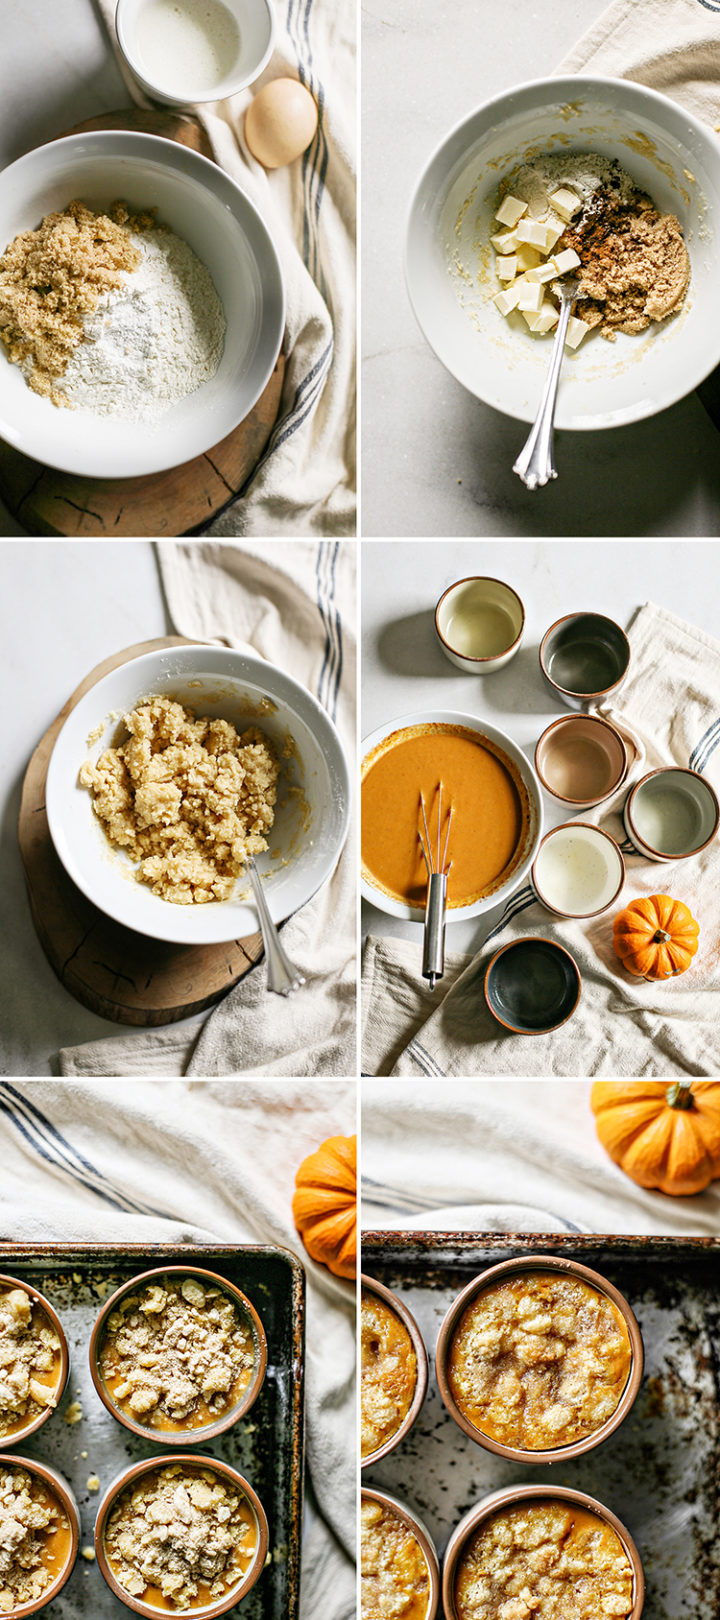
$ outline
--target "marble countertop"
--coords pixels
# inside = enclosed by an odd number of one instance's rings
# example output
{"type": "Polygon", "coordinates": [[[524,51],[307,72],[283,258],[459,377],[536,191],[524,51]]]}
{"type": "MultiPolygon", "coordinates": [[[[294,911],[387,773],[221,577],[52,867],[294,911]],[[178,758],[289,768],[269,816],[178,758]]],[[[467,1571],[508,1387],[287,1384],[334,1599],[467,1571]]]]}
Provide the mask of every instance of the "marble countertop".
{"type": "Polygon", "coordinates": [[[60,985],[46,959],[32,925],[17,841],[17,822],[23,778],[32,751],[73,690],[92,667],[117,649],[170,632],[153,548],[149,542],[7,541],[0,548],[0,622],[6,677],[14,698],[4,708],[2,763],[2,840],[0,844],[0,888],[3,894],[3,926],[0,930],[0,981],[3,987],[3,1014],[0,1038],[0,1074],[14,1076],[41,1076],[56,1073],[59,1048],[113,1035],[118,1027],[85,1009],[60,985]]]}
{"type": "Polygon", "coordinates": [[[402,249],[409,199],[428,156],[451,127],[476,106],[518,82],[549,75],[605,7],[606,0],[570,0],[543,7],[534,0],[450,0],[365,0],[363,7],[363,370],[362,375],[363,533],[369,535],[715,535],[720,525],[720,444],[717,431],[694,393],[658,416],[627,428],[558,436],[559,480],[531,495],[510,469],[523,440],[522,426],[476,401],[445,370],[423,339],[409,305],[402,270],[402,249]]]}
{"type": "MultiPolygon", "coordinates": [[[[497,547],[485,541],[368,541],[362,547],[362,737],[387,720],[424,710],[442,708],[479,716],[509,733],[531,760],[538,737],[552,720],[569,711],[553,699],[538,670],[538,646],[547,627],[563,614],[588,608],[608,614],[626,628],[635,610],[649,599],[716,636],[718,593],[720,589],[720,550],[711,542],[688,541],[680,550],[673,542],[516,542],[505,545],[500,562],[497,547]],[[473,574],[499,575],[516,589],[526,608],[526,625],[522,646],[507,666],[489,677],[468,676],[451,664],[441,650],[434,629],[434,607],[441,593],[454,581],[473,574]]],[[[447,949],[466,952],[477,951],[503,909],[499,906],[477,919],[449,926],[447,949]]],[[[421,924],[394,919],[363,900],[363,933],[421,940],[421,924]]],[[[569,819],[562,807],[543,793],[546,829],[569,819]]]]}

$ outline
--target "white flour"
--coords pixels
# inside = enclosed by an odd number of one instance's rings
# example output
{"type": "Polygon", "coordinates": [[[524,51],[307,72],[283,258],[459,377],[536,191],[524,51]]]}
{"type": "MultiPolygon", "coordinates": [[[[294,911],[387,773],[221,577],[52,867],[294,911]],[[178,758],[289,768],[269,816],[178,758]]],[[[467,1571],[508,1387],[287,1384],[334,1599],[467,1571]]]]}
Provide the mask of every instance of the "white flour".
{"type": "Polygon", "coordinates": [[[96,311],[85,322],[86,340],[77,347],[63,375],[61,385],[70,407],[119,417],[132,422],[156,423],[165,412],[215,374],[222,356],[226,325],[222,306],[208,271],[185,242],[167,229],[155,228],[131,236],[143,259],[136,270],[123,273],[124,285],[103,295],[96,311]]]}
{"type": "Polygon", "coordinates": [[[541,220],[550,216],[553,212],[548,195],[562,186],[570,187],[586,205],[601,187],[617,191],[623,200],[629,201],[636,188],[631,178],[618,163],[591,152],[547,153],[537,157],[515,169],[501,188],[528,203],[529,214],[541,220]]]}

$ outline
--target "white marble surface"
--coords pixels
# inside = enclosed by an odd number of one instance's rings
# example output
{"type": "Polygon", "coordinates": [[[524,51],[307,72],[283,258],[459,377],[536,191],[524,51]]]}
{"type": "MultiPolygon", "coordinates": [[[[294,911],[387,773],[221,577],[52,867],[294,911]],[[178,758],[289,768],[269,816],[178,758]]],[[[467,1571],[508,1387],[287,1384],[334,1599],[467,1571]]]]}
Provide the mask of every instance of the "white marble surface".
{"type": "Polygon", "coordinates": [[[0,617],[7,699],[4,712],[1,766],[2,835],[0,841],[0,890],[3,896],[3,925],[0,931],[0,978],[3,1007],[0,1029],[0,1073],[6,1076],[42,1076],[57,1072],[56,1055],[61,1047],[112,1035],[118,1027],[81,1007],[58,982],[43,953],[31,920],[17,840],[17,822],[23,776],[32,751],[75,687],[91,668],[115,650],[170,631],[153,550],[150,542],[7,541],[0,548],[0,617]]]}
{"type": "MultiPolygon", "coordinates": [[[[4,111],[0,127],[0,168],[84,119],[133,104],[111,51],[104,25],[91,0],[13,0],[3,6],[0,16],[0,103],[4,111]]],[[[0,536],[15,536],[27,533],[0,501],[0,536]]]]}
{"type": "Polygon", "coordinates": [[[363,533],[369,535],[716,535],[720,526],[720,445],[718,434],[695,394],[659,416],[625,429],[558,436],[559,479],[531,495],[510,469],[524,438],[525,428],[473,399],[444,369],[422,337],[409,305],[402,272],[402,247],[410,196],[429,155],[452,126],[475,107],[518,82],[548,75],[605,7],[605,0],[512,0],[365,0],[363,7],[363,202],[362,206],[363,364],[362,379],[363,533]]]}
{"type": "MultiPolygon", "coordinates": [[[[362,737],[389,719],[438,707],[478,716],[508,732],[531,760],[538,737],[553,718],[571,712],[553,697],[539,672],[538,646],[547,627],[565,613],[589,609],[608,614],[626,628],[635,609],[650,599],[717,636],[717,603],[720,590],[720,549],[711,541],[666,542],[507,542],[500,561],[497,546],[485,541],[366,541],[362,544],[362,737]],[[454,581],[473,574],[500,575],[516,589],[526,608],[526,625],[522,645],[513,660],[496,674],[486,677],[466,676],[447,660],[434,633],[434,607],[441,593],[454,581]]],[[[472,921],[450,923],[446,943],[449,950],[477,951],[502,910],[500,906],[472,921]]],[[[363,900],[363,933],[421,940],[421,924],[393,919],[363,900]]],[[[543,794],[546,829],[568,819],[561,806],[543,794]]]]}

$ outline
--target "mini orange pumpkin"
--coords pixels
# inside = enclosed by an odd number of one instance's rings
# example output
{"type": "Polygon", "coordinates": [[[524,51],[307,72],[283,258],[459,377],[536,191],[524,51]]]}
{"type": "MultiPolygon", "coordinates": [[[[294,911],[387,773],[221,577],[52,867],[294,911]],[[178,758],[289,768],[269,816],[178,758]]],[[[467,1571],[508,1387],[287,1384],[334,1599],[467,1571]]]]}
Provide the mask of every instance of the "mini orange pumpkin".
{"type": "Polygon", "coordinates": [[[630,974],[652,980],[664,979],[686,971],[698,949],[699,926],[686,905],[664,894],[634,900],[615,918],[613,926],[613,949],[630,974]]]}
{"type": "Polygon", "coordinates": [[[680,1081],[668,1085],[665,1081],[594,1082],[591,1097],[599,1139],[612,1159],[638,1185],[674,1196],[692,1195],[705,1190],[714,1179],[720,1178],[720,1082],[680,1081]]]}
{"type": "Polygon", "coordinates": [[[292,1207],[295,1224],[311,1257],[323,1264],[340,1277],[352,1279],[356,1274],[357,1207],[357,1137],[334,1136],[324,1141],[319,1148],[301,1163],[296,1176],[296,1187],[292,1207]]]}

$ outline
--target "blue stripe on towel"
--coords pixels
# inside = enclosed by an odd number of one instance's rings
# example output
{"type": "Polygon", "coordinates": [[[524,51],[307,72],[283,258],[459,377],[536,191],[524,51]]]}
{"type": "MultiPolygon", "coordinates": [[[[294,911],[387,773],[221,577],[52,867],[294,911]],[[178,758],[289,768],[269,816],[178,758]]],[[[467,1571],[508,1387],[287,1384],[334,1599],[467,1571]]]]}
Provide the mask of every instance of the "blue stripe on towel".
{"type": "Polygon", "coordinates": [[[318,698],[334,721],[337,713],[337,705],[343,665],[342,624],[340,613],[335,603],[335,574],[339,542],[320,541],[318,545],[316,564],[317,596],[318,607],[325,630],[325,649],[317,692],[318,698]]]}
{"type": "Polygon", "coordinates": [[[446,1078],[445,1073],[415,1037],[409,1043],[406,1051],[423,1071],[427,1076],[446,1078]]]}
{"type": "Polygon", "coordinates": [[[511,919],[536,902],[537,897],[533,888],[528,885],[511,898],[507,903],[499,921],[486,937],[484,944],[486,944],[500,933],[511,919]]]}
{"type": "Polygon", "coordinates": [[[707,729],[692,752],[689,759],[689,765],[691,769],[701,772],[717,746],[720,745],[720,719],[716,719],[707,729]]]}
{"type": "Polygon", "coordinates": [[[0,1109],[39,1156],[114,1207],[128,1212],[166,1217],[167,1212],[136,1201],[110,1181],[67,1141],[48,1118],[23,1094],[7,1082],[0,1084],[0,1109]]]}

